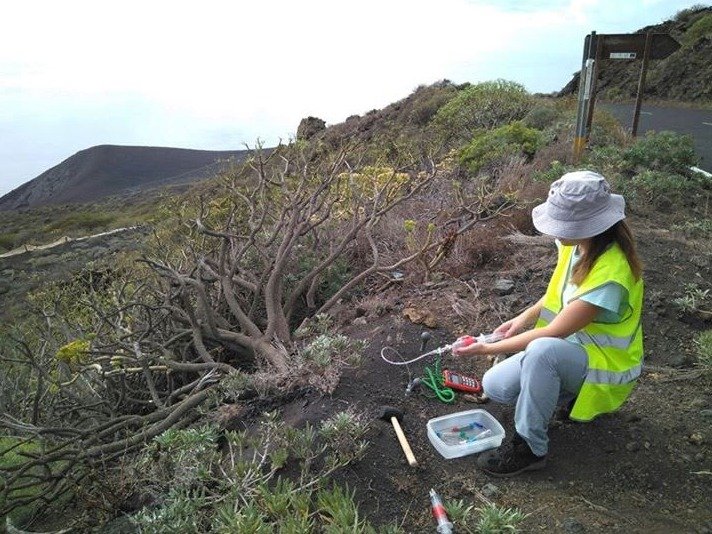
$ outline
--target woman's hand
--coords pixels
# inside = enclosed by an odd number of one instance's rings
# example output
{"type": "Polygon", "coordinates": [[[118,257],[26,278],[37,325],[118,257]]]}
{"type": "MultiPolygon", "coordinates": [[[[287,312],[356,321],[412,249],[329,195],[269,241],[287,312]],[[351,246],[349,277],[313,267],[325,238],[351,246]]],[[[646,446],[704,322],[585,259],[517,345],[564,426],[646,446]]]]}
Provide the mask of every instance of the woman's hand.
{"type": "Polygon", "coordinates": [[[452,353],[456,356],[473,356],[486,354],[485,349],[485,344],[475,342],[467,346],[453,348],[452,353]]]}
{"type": "Polygon", "coordinates": [[[539,315],[543,304],[544,297],[541,297],[537,302],[518,315],[518,316],[504,323],[495,329],[493,333],[501,334],[505,340],[506,339],[514,336],[528,329],[528,327],[534,323],[539,315]]]}
{"type": "Polygon", "coordinates": [[[524,318],[521,315],[507,321],[495,329],[493,333],[501,334],[505,339],[513,336],[523,331],[529,323],[528,319],[524,318]]]}

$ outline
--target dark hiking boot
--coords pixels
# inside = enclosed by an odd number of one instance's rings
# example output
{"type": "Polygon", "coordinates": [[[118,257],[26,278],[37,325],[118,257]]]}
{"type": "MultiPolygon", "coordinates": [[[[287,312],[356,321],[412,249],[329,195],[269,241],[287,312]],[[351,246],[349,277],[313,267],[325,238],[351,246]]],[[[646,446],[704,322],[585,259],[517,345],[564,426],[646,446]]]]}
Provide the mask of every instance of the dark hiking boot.
{"type": "Polygon", "coordinates": [[[482,453],[477,459],[477,465],[484,471],[492,476],[501,477],[511,477],[523,472],[543,469],[546,464],[546,456],[536,456],[531,450],[525,440],[515,433],[514,437],[495,450],[482,453]]]}

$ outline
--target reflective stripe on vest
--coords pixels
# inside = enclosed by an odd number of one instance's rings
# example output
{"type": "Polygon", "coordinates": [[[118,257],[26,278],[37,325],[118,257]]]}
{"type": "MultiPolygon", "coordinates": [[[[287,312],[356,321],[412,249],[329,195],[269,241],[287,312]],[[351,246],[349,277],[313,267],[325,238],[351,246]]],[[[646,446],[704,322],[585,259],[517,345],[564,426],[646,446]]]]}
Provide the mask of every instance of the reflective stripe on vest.
{"type": "Polygon", "coordinates": [[[601,369],[589,369],[585,378],[585,382],[588,383],[618,385],[626,384],[638,378],[642,370],[642,365],[638,365],[625,371],[620,372],[603,370],[601,369]]]}
{"type": "MultiPolygon", "coordinates": [[[[579,331],[574,334],[582,345],[587,344],[594,344],[601,348],[608,347],[617,348],[623,350],[627,349],[633,341],[637,332],[637,327],[636,330],[631,336],[615,336],[608,334],[591,334],[584,331],[579,331]]],[[[556,317],[556,313],[546,308],[542,307],[539,317],[546,323],[550,323],[556,317]]]]}
{"type": "Polygon", "coordinates": [[[539,319],[543,320],[547,323],[551,322],[556,317],[556,313],[548,309],[549,308],[542,307],[541,311],[540,312],[539,319]]]}
{"type": "Polygon", "coordinates": [[[590,334],[584,331],[580,331],[574,334],[582,345],[589,344],[594,344],[602,348],[617,348],[623,350],[628,349],[633,341],[637,332],[637,328],[636,331],[633,335],[618,337],[606,334],[590,334]]]}

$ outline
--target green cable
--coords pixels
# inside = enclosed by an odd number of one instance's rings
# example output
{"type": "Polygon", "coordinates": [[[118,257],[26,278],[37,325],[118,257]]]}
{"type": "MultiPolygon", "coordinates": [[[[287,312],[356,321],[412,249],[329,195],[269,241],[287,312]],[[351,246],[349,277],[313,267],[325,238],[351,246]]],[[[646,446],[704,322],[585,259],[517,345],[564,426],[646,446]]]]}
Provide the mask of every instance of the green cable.
{"type": "Polygon", "coordinates": [[[423,369],[424,376],[421,382],[434,391],[437,398],[444,403],[453,403],[455,399],[455,392],[450,388],[444,386],[444,382],[440,365],[440,359],[438,358],[435,362],[432,369],[427,366],[423,369]]]}

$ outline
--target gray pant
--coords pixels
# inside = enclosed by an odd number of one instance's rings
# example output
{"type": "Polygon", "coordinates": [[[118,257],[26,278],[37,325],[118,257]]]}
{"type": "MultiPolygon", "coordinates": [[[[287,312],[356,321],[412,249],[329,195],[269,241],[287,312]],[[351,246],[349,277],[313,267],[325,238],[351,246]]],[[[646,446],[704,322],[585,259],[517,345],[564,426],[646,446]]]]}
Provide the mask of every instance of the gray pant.
{"type": "Polygon", "coordinates": [[[534,453],[539,456],[546,455],[548,448],[548,424],[558,403],[572,400],[578,393],[584,380],[588,367],[587,354],[581,345],[558,338],[540,338],[530,342],[526,349],[508,358],[494,366],[484,374],[482,382],[484,391],[494,401],[506,404],[516,404],[515,413],[515,427],[518,434],[524,438],[534,453]]]}

